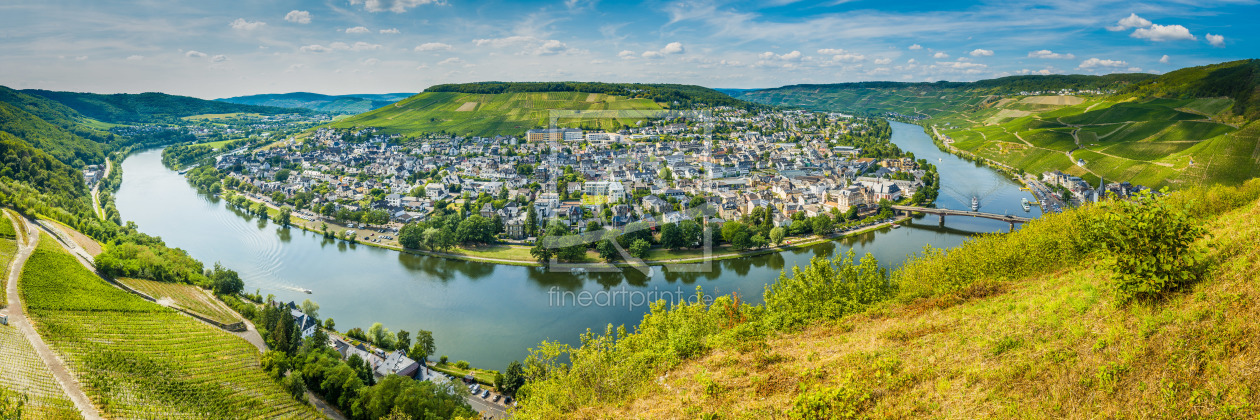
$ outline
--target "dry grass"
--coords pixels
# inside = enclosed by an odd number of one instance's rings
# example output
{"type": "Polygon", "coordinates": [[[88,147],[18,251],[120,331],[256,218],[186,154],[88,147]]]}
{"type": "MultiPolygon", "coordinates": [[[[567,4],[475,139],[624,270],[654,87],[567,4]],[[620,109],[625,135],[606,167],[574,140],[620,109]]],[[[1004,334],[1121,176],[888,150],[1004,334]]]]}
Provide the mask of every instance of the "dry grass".
{"type": "Polygon", "coordinates": [[[1066,106],[1077,105],[1086,101],[1082,98],[1074,96],[1032,96],[1022,99],[1020,102],[1027,104],[1040,105],[1049,105],[1066,106]]]}
{"type": "Polygon", "coordinates": [[[238,314],[215,297],[209,292],[194,285],[160,282],[141,279],[121,278],[117,281],[158,300],[159,305],[178,307],[224,324],[230,324],[242,321],[238,314]]]}
{"type": "Polygon", "coordinates": [[[886,305],[838,323],[815,325],[800,332],[772,337],[762,346],[745,346],[745,351],[723,349],[687,363],[661,377],[640,397],[616,406],[586,408],[576,418],[696,418],[713,413],[723,418],[783,418],[803,395],[844,387],[865,398],[854,401],[864,418],[1257,418],[1260,414],[1260,334],[1260,289],[1255,273],[1260,272],[1260,205],[1253,203],[1210,223],[1215,264],[1206,280],[1161,302],[1119,306],[1114,299],[1109,272],[1090,263],[1048,275],[1002,283],[979,283],[953,295],[886,305]]]}
{"type": "Polygon", "coordinates": [[[474,111],[479,103],[477,102],[464,102],[455,112],[467,112],[474,111]]]}

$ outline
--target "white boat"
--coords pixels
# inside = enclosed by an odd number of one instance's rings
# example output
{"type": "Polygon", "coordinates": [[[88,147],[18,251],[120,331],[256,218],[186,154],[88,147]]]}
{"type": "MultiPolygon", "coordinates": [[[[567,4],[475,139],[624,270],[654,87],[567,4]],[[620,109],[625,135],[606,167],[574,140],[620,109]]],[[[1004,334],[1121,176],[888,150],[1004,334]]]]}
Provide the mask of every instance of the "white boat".
{"type": "Polygon", "coordinates": [[[971,207],[972,211],[978,211],[980,204],[978,198],[979,197],[973,196],[972,198],[971,207]]]}
{"type": "Polygon", "coordinates": [[[306,294],[311,294],[313,293],[312,290],[308,289],[301,289],[302,292],[306,294]]]}
{"type": "Polygon", "coordinates": [[[571,274],[584,274],[586,271],[586,269],[581,267],[575,267],[570,270],[571,274]]]}
{"type": "Polygon", "coordinates": [[[1029,212],[1031,208],[1031,206],[1029,201],[1026,197],[1022,199],[1022,206],[1025,212],[1029,212]]]}

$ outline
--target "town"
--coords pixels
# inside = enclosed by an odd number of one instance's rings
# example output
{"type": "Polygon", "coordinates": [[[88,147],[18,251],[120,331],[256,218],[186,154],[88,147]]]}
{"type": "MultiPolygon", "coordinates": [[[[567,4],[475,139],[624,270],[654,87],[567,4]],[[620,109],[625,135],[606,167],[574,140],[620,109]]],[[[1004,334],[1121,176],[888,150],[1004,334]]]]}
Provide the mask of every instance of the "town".
{"type": "MultiPolygon", "coordinates": [[[[494,221],[492,234],[504,240],[530,243],[553,221],[576,234],[597,226],[623,229],[634,222],[653,230],[697,217],[686,209],[708,204],[712,210],[704,222],[717,225],[756,214],[758,224],[765,220],[794,234],[820,233],[793,223],[823,216],[836,223],[876,214],[881,202],[928,203],[935,195],[936,176],[931,165],[903,152],[890,142],[888,122],[833,113],[718,108],[700,117],[644,120],[617,132],[571,128],[530,129],[524,136],[466,137],[436,134],[413,139],[367,127],[351,131],[320,128],[304,139],[290,138],[272,147],[215,157],[212,177],[199,182],[205,185],[220,184],[277,208],[289,208],[298,219],[339,223],[352,227],[363,224],[387,226],[383,231],[396,233],[407,223],[427,221],[436,211],[453,208],[494,221]]],[[[390,234],[366,239],[396,241],[390,234]]],[[[191,172],[189,178],[206,177],[202,172],[191,172]]]]}

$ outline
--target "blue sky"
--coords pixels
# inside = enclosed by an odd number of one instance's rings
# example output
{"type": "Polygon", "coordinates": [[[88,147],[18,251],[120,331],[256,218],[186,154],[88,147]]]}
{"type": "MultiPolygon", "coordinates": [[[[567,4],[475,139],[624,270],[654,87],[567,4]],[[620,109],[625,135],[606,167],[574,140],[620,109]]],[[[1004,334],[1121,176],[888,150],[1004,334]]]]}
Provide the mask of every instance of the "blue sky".
{"type": "Polygon", "coordinates": [[[561,80],[688,83],[712,87],[745,88],[871,80],[916,81],[967,81],[1017,74],[1151,72],[1259,56],[1258,0],[1140,1],[878,1],[872,0],[772,1],[471,1],[463,0],[181,1],[41,0],[0,2],[0,86],[106,93],[157,91],[208,98],[264,93],[307,91],[334,94],[419,91],[432,84],[493,80],[561,80]]]}

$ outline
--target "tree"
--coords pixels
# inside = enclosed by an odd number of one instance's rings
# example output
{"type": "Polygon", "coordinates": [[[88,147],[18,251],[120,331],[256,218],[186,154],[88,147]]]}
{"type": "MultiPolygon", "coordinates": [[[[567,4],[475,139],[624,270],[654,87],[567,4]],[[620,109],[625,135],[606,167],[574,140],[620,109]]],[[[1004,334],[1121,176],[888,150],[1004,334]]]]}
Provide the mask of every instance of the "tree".
{"type": "Polygon", "coordinates": [[[651,244],[645,240],[641,239],[636,239],[631,245],[628,251],[633,256],[637,258],[643,258],[647,257],[651,244]]]}
{"type": "Polygon", "coordinates": [[[328,330],[335,331],[335,323],[333,319],[334,318],[329,318],[325,320],[324,324],[324,328],[328,330]]]}
{"type": "Polygon", "coordinates": [[[368,336],[375,345],[387,350],[392,350],[395,339],[393,334],[379,322],[376,322],[368,329],[368,336]]]}
{"type": "Polygon", "coordinates": [[[527,236],[536,236],[537,232],[538,217],[537,212],[534,206],[531,205],[526,207],[528,207],[526,219],[525,232],[527,236]]]}
{"type": "Polygon", "coordinates": [[[776,245],[780,245],[783,241],[786,233],[784,228],[780,227],[776,227],[770,230],[770,242],[776,245]]]}
{"type": "Polygon", "coordinates": [[[279,223],[283,226],[287,227],[291,225],[291,210],[287,207],[282,207],[279,211],[275,219],[279,223]]]}
{"type": "Polygon", "coordinates": [[[665,223],[661,229],[661,245],[667,248],[677,250],[685,247],[686,243],[681,229],[675,223],[665,223]]]}
{"type": "Polygon", "coordinates": [[[760,234],[757,234],[752,236],[749,240],[749,245],[753,248],[759,248],[767,246],[767,239],[760,234]]]}
{"type": "Polygon", "coordinates": [[[814,233],[820,235],[831,233],[834,227],[834,221],[828,216],[824,214],[820,214],[811,219],[811,226],[814,233]]]}
{"type": "Polygon", "coordinates": [[[220,263],[216,262],[214,269],[205,274],[210,280],[213,291],[218,294],[229,295],[234,295],[239,293],[243,290],[244,284],[236,271],[223,267],[220,263]]]}
{"type": "Polygon", "coordinates": [[[489,243],[493,241],[494,228],[492,222],[488,219],[479,215],[472,215],[459,223],[455,233],[455,237],[456,241],[463,244],[478,243],[489,243]]]}
{"type": "Polygon", "coordinates": [[[301,311],[311,318],[317,319],[319,318],[318,313],[320,306],[314,302],[309,299],[305,299],[301,306],[301,311]]]}
{"type": "Polygon", "coordinates": [[[307,388],[301,372],[299,371],[295,371],[285,378],[283,384],[282,384],[285,389],[292,397],[301,401],[305,401],[307,388]]]}
{"type": "Polygon", "coordinates": [[[510,396],[515,396],[516,392],[525,384],[526,380],[522,363],[518,361],[513,361],[508,366],[503,375],[503,385],[497,389],[510,396]]]}
{"type": "Polygon", "coordinates": [[[416,330],[415,342],[409,354],[412,359],[426,359],[432,356],[435,351],[435,342],[432,332],[427,330],[416,330]]]}
{"type": "Polygon", "coordinates": [[[414,223],[408,223],[400,229],[398,236],[398,241],[404,248],[417,249],[425,242],[424,229],[421,225],[414,223]]]}
{"type": "Polygon", "coordinates": [[[689,247],[696,246],[702,244],[703,238],[702,239],[703,229],[697,221],[689,220],[685,220],[679,223],[679,227],[681,230],[684,243],[684,246],[689,247]]]}
{"type": "Polygon", "coordinates": [[[597,246],[597,251],[602,259],[603,259],[607,262],[614,262],[620,254],[616,249],[612,239],[605,239],[605,240],[601,240],[597,246]]]}
{"type": "Polygon", "coordinates": [[[405,350],[411,348],[411,340],[410,335],[407,331],[401,330],[396,333],[396,348],[405,350]]]}

